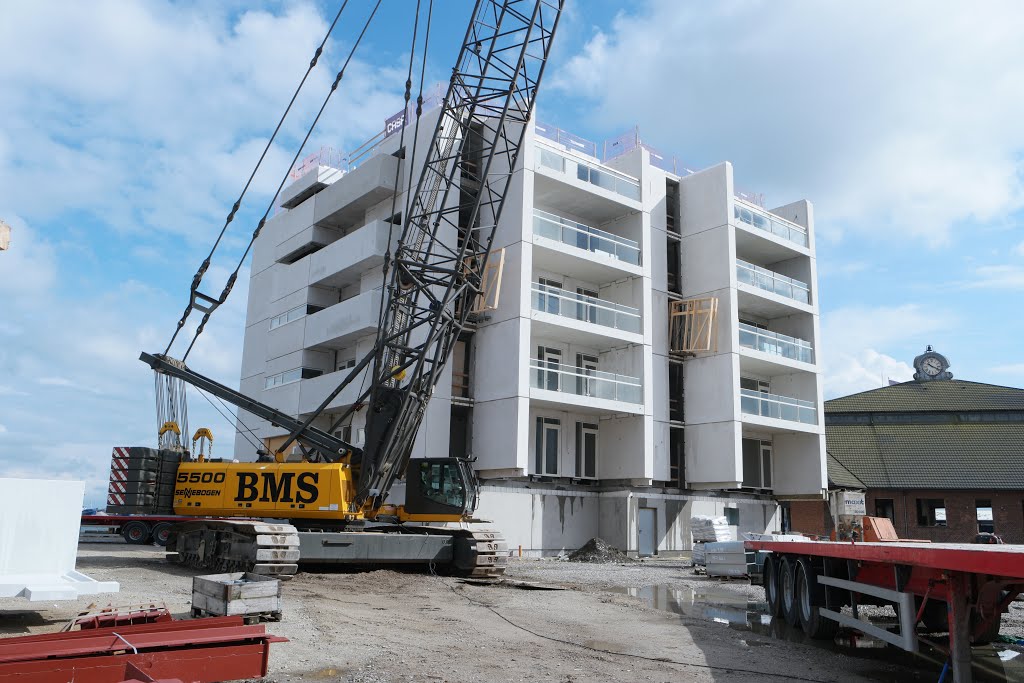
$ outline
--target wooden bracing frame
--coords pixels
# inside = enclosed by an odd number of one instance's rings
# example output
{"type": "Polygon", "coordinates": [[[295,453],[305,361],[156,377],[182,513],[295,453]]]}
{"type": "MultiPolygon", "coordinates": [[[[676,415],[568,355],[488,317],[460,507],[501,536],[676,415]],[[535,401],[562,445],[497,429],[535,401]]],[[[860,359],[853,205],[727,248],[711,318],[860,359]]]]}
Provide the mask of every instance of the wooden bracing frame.
{"type": "Polygon", "coordinates": [[[699,352],[717,351],[717,327],[718,297],[705,297],[669,302],[669,345],[671,353],[682,354],[691,354],[699,352]]]}
{"type": "Polygon", "coordinates": [[[492,252],[481,275],[481,282],[480,291],[474,300],[474,305],[470,312],[476,314],[496,310],[499,304],[505,256],[505,248],[496,252],[492,252]]]}

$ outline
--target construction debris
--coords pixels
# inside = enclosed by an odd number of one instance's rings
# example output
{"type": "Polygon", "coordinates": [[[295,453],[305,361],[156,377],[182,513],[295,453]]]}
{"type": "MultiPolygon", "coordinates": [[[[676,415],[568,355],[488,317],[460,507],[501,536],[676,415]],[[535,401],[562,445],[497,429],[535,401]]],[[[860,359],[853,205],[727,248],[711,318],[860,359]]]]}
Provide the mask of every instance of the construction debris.
{"type": "Polygon", "coordinates": [[[569,561],[605,564],[633,562],[637,561],[596,536],[579,549],[569,555],[569,561]]]}

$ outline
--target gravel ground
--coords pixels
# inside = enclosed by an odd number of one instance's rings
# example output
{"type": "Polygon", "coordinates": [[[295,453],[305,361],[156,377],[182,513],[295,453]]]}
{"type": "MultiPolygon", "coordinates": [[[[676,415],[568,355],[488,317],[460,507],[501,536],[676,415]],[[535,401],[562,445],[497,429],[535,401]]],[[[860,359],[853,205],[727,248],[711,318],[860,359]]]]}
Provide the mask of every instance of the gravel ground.
{"type": "MultiPolygon", "coordinates": [[[[561,683],[592,681],[935,681],[939,665],[892,649],[869,651],[820,646],[760,615],[763,590],[738,581],[722,583],[696,575],[682,563],[660,562],[602,565],[549,561],[513,561],[502,586],[481,586],[426,574],[385,570],[345,573],[303,573],[283,585],[284,620],[266,625],[269,632],[290,638],[290,642],[271,646],[270,679],[276,683],[295,681],[342,681],[346,683],[502,681],[551,681],[561,683]],[[538,584],[560,587],[565,590],[523,590],[538,584]]],[[[166,565],[159,548],[116,545],[82,545],[78,568],[97,579],[121,581],[122,589],[114,603],[165,601],[175,615],[188,615],[192,572],[166,565]]],[[[88,601],[35,605],[22,601],[0,600],[0,636],[55,630],[88,601]]]]}

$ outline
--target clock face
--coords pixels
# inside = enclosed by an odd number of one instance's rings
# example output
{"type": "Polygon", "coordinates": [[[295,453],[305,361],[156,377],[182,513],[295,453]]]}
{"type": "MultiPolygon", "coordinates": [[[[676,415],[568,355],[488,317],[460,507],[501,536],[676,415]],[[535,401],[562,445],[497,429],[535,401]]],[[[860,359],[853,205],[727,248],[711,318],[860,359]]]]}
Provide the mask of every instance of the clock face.
{"type": "Polygon", "coordinates": [[[943,369],[942,363],[937,357],[929,357],[922,362],[922,370],[928,375],[933,377],[941,373],[943,369]]]}

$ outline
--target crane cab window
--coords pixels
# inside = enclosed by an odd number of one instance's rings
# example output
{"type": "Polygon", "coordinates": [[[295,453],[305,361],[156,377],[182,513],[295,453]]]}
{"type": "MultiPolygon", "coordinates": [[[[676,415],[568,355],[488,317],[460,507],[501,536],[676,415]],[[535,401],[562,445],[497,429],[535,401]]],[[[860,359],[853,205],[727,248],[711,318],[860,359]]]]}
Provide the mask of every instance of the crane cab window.
{"type": "Polygon", "coordinates": [[[444,463],[421,463],[419,469],[419,476],[420,486],[423,497],[431,501],[456,508],[462,508],[465,504],[465,487],[459,472],[454,466],[444,463]]]}

